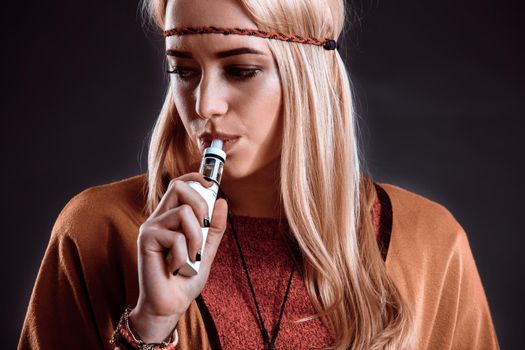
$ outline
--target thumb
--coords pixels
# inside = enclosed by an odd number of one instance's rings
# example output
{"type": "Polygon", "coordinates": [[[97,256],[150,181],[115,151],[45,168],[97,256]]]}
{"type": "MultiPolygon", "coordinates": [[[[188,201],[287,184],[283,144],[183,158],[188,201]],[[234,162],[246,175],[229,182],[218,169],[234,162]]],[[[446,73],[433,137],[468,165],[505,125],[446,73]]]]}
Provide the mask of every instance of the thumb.
{"type": "Polygon", "coordinates": [[[221,198],[216,200],[214,207],[203,254],[203,261],[209,261],[211,262],[214,258],[217,250],[227,226],[228,205],[225,199],[221,198]]]}

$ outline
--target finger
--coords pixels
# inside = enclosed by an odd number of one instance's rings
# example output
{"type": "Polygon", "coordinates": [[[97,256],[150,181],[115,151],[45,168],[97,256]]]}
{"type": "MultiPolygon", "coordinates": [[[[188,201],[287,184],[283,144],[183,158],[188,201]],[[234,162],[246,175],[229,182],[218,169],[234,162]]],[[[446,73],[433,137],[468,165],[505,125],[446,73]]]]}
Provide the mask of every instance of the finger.
{"type": "Polygon", "coordinates": [[[215,203],[210,224],[210,229],[219,232],[224,232],[227,226],[228,204],[224,198],[218,198],[215,203]]]}
{"type": "Polygon", "coordinates": [[[181,267],[186,263],[188,257],[186,241],[185,235],[181,232],[171,231],[167,229],[158,228],[149,230],[148,233],[140,234],[138,240],[138,245],[141,252],[138,257],[151,256],[153,252],[153,256],[157,256],[162,253],[169,251],[168,257],[161,256],[164,262],[160,263],[166,265],[169,271],[172,272],[181,267]]]}
{"type": "Polygon", "coordinates": [[[214,182],[206,180],[202,174],[195,172],[191,173],[188,173],[173,179],[169,183],[168,187],[157,207],[153,214],[157,215],[171,208],[177,207],[179,204],[177,195],[177,191],[182,183],[189,181],[196,181],[200,183],[207,188],[211,186],[214,182]]]}
{"type": "Polygon", "coordinates": [[[168,270],[171,275],[173,272],[185,266],[188,259],[188,255],[186,237],[182,234],[178,232],[171,233],[174,235],[173,241],[175,241],[170,250],[171,258],[170,264],[168,266],[168,270]]]}
{"type": "Polygon", "coordinates": [[[209,270],[214,259],[218,248],[227,226],[228,203],[222,198],[216,200],[212,217],[203,253],[201,264],[201,269],[205,269],[209,270]]]}
{"type": "Polygon", "coordinates": [[[195,262],[197,253],[202,247],[203,239],[202,228],[202,223],[197,219],[193,210],[187,203],[180,206],[169,210],[152,220],[151,224],[167,230],[181,232],[185,235],[188,247],[188,252],[191,260],[195,262]]]}
{"type": "Polygon", "coordinates": [[[155,217],[168,210],[180,206],[181,194],[188,194],[190,199],[202,197],[195,197],[195,192],[198,196],[198,193],[186,184],[187,181],[197,181],[206,188],[210,187],[214,182],[206,180],[202,174],[194,172],[192,173],[188,173],[176,178],[172,179],[169,184],[167,189],[156,208],[150,217],[155,217]],[[191,191],[187,188],[191,188],[191,191]]]}
{"type": "Polygon", "coordinates": [[[168,250],[168,254],[165,256],[162,254],[159,260],[155,259],[156,264],[160,264],[155,268],[166,268],[169,273],[170,273],[184,266],[188,258],[186,238],[184,234],[182,233],[159,228],[159,229],[152,230],[147,234],[139,236],[139,247],[141,250],[143,258],[153,252],[155,256],[159,256],[159,253],[164,253],[168,250]]]}

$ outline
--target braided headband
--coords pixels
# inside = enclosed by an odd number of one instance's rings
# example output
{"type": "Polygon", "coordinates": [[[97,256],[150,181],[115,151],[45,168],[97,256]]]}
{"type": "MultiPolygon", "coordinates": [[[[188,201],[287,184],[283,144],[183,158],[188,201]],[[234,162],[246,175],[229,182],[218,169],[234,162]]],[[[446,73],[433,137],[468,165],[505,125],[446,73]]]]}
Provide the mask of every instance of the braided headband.
{"type": "Polygon", "coordinates": [[[238,35],[244,35],[255,36],[263,38],[275,39],[284,41],[315,45],[320,46],[327,50],[334,50],[339,48],[339,44],[333,39],[327,39],[321,40],[306,36],[287,35],[282,33],[274,32],[266,32],[261,30],[234,28],[223,28],[212,26],[206,27],[188,27],[174,28],[163,31],[163,36],[165,37],[178,35],[179,36],[193,34],[217,33],[221,33],[225,35],[233,34],[238,35]]]}

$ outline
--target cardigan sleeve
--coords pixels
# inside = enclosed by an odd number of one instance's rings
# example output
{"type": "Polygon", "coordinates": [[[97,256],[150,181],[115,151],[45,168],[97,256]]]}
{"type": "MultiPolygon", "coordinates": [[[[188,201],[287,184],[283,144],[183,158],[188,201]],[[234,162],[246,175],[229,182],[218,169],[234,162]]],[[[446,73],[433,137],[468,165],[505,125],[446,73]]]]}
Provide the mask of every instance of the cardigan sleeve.
{"type": "Polygon", "coordinates": [[[48,245],[39,270],[26,313],[19,340],[18,349],[58,349],[65,348],[114,350],[114,346],[109,341],[120,318],[126,307],[134,307],[138,301],[139,291],[137,260],[137,239],[140,226],[146,219],[144,187],[147,179],[143,174],[129,178],[86,189],[75,196],[67,203],[58,216],[52,230],[48,245]]]}
{"type": "Polygon", "coordinates": [[[55,224],[32,293],[29,305],[22,328],[18,349],[58,349],[62,348],[89,349],[100,349],[104,348],[101,337],[98,332],[85,281],[77,243],[68,230],[69,225],[63,225],[60,217],[55,224]]]}
{"type": "Polygon", "coordinates": [[[129,200],[109,185],[85,190],[71,199],[61,212],[53,227],[48,245],[37,276],[22,328],[18,349],[57,349],[64,348],[113,350],[114,346],[108,343],[124,309],[135,305],[138,297],[138,287],[136,261],[136,239],[139,225],[142,219],[134,212],[130,210],[129,200]]]}
{"type": "Polygon", "coordinates": [[[451,349],[499,349],[499,346],[488,303],[470,246],[465,231],[460,227],[453,253],[450,256],[447,273],[443,287],[441,305],[451,305],[455,310],[455,325],[452,340],[451,349]]]}

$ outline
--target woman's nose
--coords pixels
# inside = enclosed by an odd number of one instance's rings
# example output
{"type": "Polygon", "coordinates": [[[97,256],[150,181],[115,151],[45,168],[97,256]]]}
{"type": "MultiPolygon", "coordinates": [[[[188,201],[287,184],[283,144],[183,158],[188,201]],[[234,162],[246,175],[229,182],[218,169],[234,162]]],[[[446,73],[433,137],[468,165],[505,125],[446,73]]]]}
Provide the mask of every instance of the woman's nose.
{"type": "Polygon", "coordinates": [[[203,76],[202,80],[196,90],[196,113],[202,118],[206,119],[223,115],[227,112],[228,106],[226,98],[226,88],[221,85],[220,79],[214,78],[209,76],[207,77],[203,76]]]}

